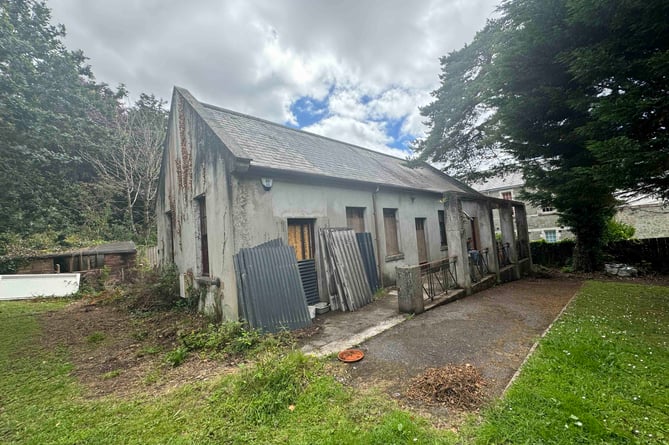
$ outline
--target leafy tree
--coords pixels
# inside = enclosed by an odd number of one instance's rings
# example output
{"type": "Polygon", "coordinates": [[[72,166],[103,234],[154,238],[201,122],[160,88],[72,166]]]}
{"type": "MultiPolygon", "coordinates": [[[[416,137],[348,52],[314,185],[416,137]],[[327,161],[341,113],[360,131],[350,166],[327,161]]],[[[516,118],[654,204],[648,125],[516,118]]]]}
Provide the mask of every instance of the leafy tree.
{"type": "Polygon", "coordinates": [[[65,34],[64,27],[49,24],[50,12],[43,2],[28,0],[0,0],[0,150],[3,160],[0,166],[0,206],[3,210],[0,216],[0,232],[33,233],[50,229],[63,230],[82,224],[78,203],[80,195],[79,183],[93,180],[96,172],[78,156],[83,151],[93,148],[106,140],[107,129],[98,123],[116,110],[118,94],[105,86],[96,83],[82,53],[67,51],[60,40],[65,34]]]}
{"type": "Polygon", "coordinates": [[[592,0],[509,0],[500,7],[501,17],[489,22],[472,43],[442,59],[441,87],[434,92],[435,101],[421,110],[431,128],[428,137],[415,144],[421,158],[444,162],[449,172],[466,179],[498,174],[508,168],[523,171],[528,191],[526,198],[537,205],[557,207],[563,224],[571,226],[576,238],[574,265],[577,269],[591,270],[599,264],[603,235],[616,203],[613,195],[616,190],[654,192],[668,197],[669,155],[667,142],[669,58],[669,27],[664,18],[669,16],[669,4],[661,1],[628,0],[614,3],[592,0]],[[490,167],[486,173],[480,173],[481,166],[490,167]]]}
{"type": "Polygon", "coordinates": [[[124,204],[124,219],[127,223],[133,237],[146,241],[151,238],[155,229],[154,212],[163,143],[165,136],[167,120],[166,102],[152,95],[141,94],[139,100],[131,107],[120,109],[108,125],[113,129],[113,144],[99,151],[83,153],[83,155],[95,168],[100,178],[97,189],[111,198],[118,196],[124,204]]]}
{"type": "Polygon", "coordinates": [[[603,238],[603,243],[606,245],[613,242],[632,239],[635,233],[635,228],[632,226],[623,222],[618,221],[612,217],[607,223],[603,238]]]}
{"type": "Polygon", "coordinates": [[[24,244],[16,242],[39,234],[59,245],[76,233],[76,239],[120,239],[151,240],[155,222],[153,215],[161,148],[166,126],[165,102],[152,95],[142,94],[134,106],[123,105],[127,95],[123,85],[116,90],[96,82],[82,51],[68,51],[62,41],[66,31],[63,26],[50,24],[50,11],[44,2],[35,0],[0,0],[0,153],[3,161],[0,165],[0,251],[26,250],[24,244]]]}

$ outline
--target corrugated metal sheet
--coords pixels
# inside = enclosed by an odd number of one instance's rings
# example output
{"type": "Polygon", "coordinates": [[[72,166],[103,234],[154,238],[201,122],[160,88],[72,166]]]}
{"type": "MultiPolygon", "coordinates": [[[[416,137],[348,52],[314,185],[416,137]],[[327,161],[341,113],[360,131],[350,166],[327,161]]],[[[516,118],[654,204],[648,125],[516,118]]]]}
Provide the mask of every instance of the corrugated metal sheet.
{"type": "Polygon", "coordinates": [[[234,257],[237,279],[239,304],[244,318],[251,327],[268,332],[275,332],[285,329],[293,330],[309,326],[311,322],[297,262],[294,251],[291,247],[272,241],[255,248],[243,249],[234,257]]]}
{"type": "Polygon", "coordinates": [[[349,229],[324,228],[325,239],[328,246],[327,251],[331,259],[330,264],[333,269],[335,281],[340,299],[341,309],[354,311],[372,301],[372,294],[366,276],[362,259],[354,231],[349,229]]]}
{"type": "Polygon", "coordinates": [[[335,266],[334,267],[332,256],[326,234],[326,229],[321,229],[319,233],[321,252],[322,268],[326,281],[331,310],[345,310],[338,290],[335,266]]]}
{"type": "Polygon", "coordinates": [[[371,233],[367,232],[362,233],[356,233],[356,238],[361,255],[368,283],[373,294],[375,292],[379,289],[379,283],[376,260],[371,233]]]}
{"type": "Polygon", "coordinates": [[[307,260],[298,261],[299,272],[307,303],[310,305],[314,305],[320,302],[318,291],[318,283],[317,278],[316,263],[314,259],[307,260]]]}

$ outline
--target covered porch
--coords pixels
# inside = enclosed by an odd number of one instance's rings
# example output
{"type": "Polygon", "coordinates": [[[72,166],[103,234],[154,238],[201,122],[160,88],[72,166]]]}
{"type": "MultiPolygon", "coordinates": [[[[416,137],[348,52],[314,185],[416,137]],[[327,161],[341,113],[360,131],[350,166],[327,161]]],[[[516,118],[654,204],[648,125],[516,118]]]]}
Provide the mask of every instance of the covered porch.
{"type": "Polygon", "coordinates": [[[532,268],[526,210],[523,202],[448,191],[443,197],[448,257],[437,261],[410,266],[397,268],[398,304],[400,312],[411,313],[420,313],[430,307],[454,300],[505,282],[516,280],[531,273],[532,268]]]}

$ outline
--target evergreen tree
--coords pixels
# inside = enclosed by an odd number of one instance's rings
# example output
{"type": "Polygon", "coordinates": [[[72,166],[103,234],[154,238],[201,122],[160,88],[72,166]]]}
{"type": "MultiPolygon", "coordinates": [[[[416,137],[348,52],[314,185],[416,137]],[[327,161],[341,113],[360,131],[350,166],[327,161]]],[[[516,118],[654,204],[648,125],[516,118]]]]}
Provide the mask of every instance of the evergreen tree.
{"type": "Polygon", "coordinates": [[[414,146],[422,158],[445,162],[449,171],[459,177],[471,179],[515,169],[523,172],[530,201],[543,206],[554,206],[560,213],[562,223],[571,227],[576,236],[575,268],[592,271],[599,264],[603,233],[615,207],[614,193],[621,190],[631,192],[639,191],[668,196],[669,154],[667,142],[669,58],[669,28],[665,19],[669,14],[667,2],[630,0],[615,3],[590,0],[509,0],[500,6],[501,18],[492,21],[475,37],[474,42],[442,59],[442,86],[433,93],[436,101],[421,110],[431,127],[429,135],[414,146]],[[482,166],[488,167],[487,172],[480,172],[482,166]]]}

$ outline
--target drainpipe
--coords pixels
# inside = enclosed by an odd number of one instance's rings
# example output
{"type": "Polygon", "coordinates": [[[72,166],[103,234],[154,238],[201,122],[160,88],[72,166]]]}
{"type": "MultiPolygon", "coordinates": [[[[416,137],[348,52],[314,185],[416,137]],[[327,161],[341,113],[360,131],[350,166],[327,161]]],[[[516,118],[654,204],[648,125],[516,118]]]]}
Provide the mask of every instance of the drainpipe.
{"type": "Polygon", "coordinates": [[[378,271],[381,288],[385,287],[384,286],[383,275],[382,270],[382,266],[380,254],[379,235],[380,232],[376,196],[379,191],[378,185],[372,195],[373,211],[373,215],[375,231],[375,235],[376,255],[378,271]]]}

